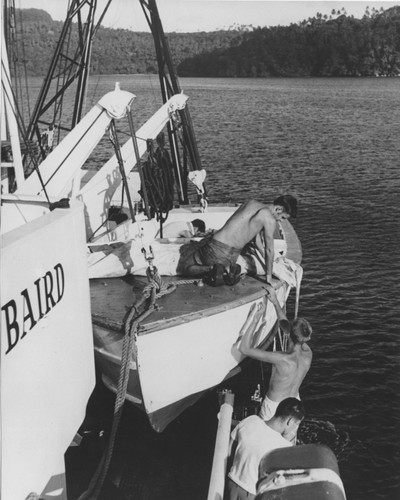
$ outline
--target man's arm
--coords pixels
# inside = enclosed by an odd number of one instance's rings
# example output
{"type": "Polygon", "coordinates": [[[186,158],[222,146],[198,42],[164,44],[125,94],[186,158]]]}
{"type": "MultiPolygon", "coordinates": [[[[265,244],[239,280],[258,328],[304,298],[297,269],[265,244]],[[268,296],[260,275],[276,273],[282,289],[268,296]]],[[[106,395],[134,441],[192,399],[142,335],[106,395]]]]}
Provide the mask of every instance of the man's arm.
{"type": "Polygon", "coordinates": [[[290,333],[290,324],[285,313],[281,307],[277,298],[275,289],[271,286],[268,285],[264,287],[267,293],[266,295],[269,301],[273,304],[278,318],[279,324],[282,329],[285,333],[290,333]]]}
{"type": "Polygon", "coordinates": [[[264,227],[265,255],[266,277],[266,282],[272,284],[272,274],[274,258],[274,240],[270,233],[270,228],[264,227]]]}
{"type": "Polygon", "coordinates": [[[236,426],[234,430],[232,432],[230,438],[228,451],[228,455],[226,463],[226,472],[229,473],[233,466],[235,458],[237,446],[238,444],[237,435],[235,432],[236,426]]]}
{"type": "Polygon", "coordinates": [[[231,436],[229,442],[228,455],[228,459],[227,470],[229,470],[233,462],[233,460],[237,445],[237,441],[231,436]]]}
{"type": "Polygon", "coordinates": [[[271,352],[262,350],[251,346],[253,337],[259,333],[257,332],[265,326],[265,322],[262,322],[261,325],[255,334],[257,325],[262,315],[264,314],[266,307],[265,303],[257,305],[257,308],[253,306],[250,310],[249,314],[241,330],[240,334],[243,335],[241,342],[238,348],[240,352],[244,355],[260,361],[267,362],[274,364],[278,363],[284,359],[285,354],[281,352],[271,352]]]}
{"type": "Polygon", "coordinates": [[[263,226],[261,232],[263,237],[261,239],[261,233],[256,240],[256,245],[261,254],[264,255],[266,279],[267,283],[272,283],[272,274],[274,258],[274,234],[276,225],[276,221],[268,209],[266,208],[258,211],[257,216],[263,226]],[[263,239],[263,245],[260,244],[263,239]]]}

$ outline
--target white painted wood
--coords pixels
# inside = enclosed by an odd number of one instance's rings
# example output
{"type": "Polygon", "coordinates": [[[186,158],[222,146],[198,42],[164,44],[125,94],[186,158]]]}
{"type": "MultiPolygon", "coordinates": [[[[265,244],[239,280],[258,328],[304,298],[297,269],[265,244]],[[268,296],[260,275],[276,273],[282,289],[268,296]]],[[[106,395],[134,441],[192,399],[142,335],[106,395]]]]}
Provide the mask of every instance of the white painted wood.
{"type": "MultiPolygon", "coordinates": [[[[241,362],[244,358],[237,348],[236,343],[238,339],[240,329],[246,319],[252,303],[230,309],[220,314],[192,321],[188,324],[182,324],[172,328],[137,337],[136,341],[138,369],[146,412],[151,413],[193,394],[210,388],[222,382],[229,372],[241,362]]],[[[261,344],[276,322],[276,314],[272,305],[268,302],[266,317],[266,327],[260,339],[261,344]]],[[[284,286],[278,290],[278,298],[283,302],[284,286]]]]}
{"type": "Polygon", "coordinates": [[[95,385],[92,330],[91,325],[89,285],[86,265],[83,205],[75,201],[70,209],[55,210],[2,235],[1,262],[1,389],[0,393],[2,438],[1,443],[1,498],[9,500],[22,500],[31,492],[41,493],[51,477],[61,477],[60,465],[66,450],[84,419],[88,399],[95,385]]]}
{"type": "MultiPolygon", "coordinates": [[[[108,210],[117,189],[120,185],[122,180],[117,159],[114,154],[80,191],[79,197],[84,203],[87,209],[86,214],[87,230],[89,236],[106,220],[108,214],[108,210]]],[[[184,108],[188,97],[183,94],[179,94],[172,97],[141,127],[136,132],[138,143],[139,157],[143,156],[147,147],[145,139],[155,139],[160,132],[168,122],[173,111],[184,108]]],[[[137,162],[133,144],[131,138],[121,147],[121,152],[124,163],[125,172],[129,180],[130,171],[134,168],[137,162]]],[[[138,184],[136,191],[140,188],[138,184]]]]}
{"type": "MultiPolygon", "coordinates": [[[[42,179],[45,184],[48,195],[54,197],[60,198],[69,196],[72,189],[72,181],[105,133],[114,114],[120,118],[122,108],[127,112],[135,95],[118,90],[114,90],[102,98],[46,158],[39,166],[42,179]],[[113,114],[109,113],[111,108],[113,110],[113,114]],[[114,103],[112,107],[110,101],[114,103]]],[[[37,174],[33,172],[18,189],[17,194],[41,194],[43,189],[37,174]]]]}

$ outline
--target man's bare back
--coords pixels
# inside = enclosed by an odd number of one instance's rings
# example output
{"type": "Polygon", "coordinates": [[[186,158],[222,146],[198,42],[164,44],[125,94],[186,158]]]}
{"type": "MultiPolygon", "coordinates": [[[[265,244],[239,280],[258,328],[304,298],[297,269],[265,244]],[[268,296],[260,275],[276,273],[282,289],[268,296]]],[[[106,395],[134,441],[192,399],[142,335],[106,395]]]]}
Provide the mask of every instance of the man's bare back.
{"type": "Polygon", "coordinates": [[[265,262],[266,281],[271,283],[272,277],[272,269],[274,258],[274,234],[277,221],[289,217],[281,208],[272,204],[266,205],[254,200],[249,200],[239,207],[239,208],[228,220],[222,228],[213,233],[213,239],[221,242],[231,247],[242,249],[247,244],[254,239],[256,247],[263,257],[265,262]]]}
{"type": "Polygon", "coordinates": [[[312,352],[309,346],[305,344],[296,344],[291,352],[280,353],[283,354],[282,360],[272,364],[272,368],[269,386],[267,393],[268,398],[274,401],[279,402],[288,397],[294,397],[298,398],[300,387],[311,365],[312,359],[312,352]]]}
{"type": "MultiPolygon", "coordinates": [[[[265,313],[266,309],[266,305],[265,301],[256,308],[252,307],[245,323],[242,328],[243,336],[239,348],[240,352],[249,357],[265,362],[271,363],[272,369],[269,387],[266,396],[273,402],[278,403],[288,397],[299,397],[299,389],[311,365],[312,359],[312,351],[306,343],[310,337],[303,339],[292,339],[291,326],[278,302],[274,288],[268,285],[266,288],[269,300],[273,303],[276,311],[280,326],[284,333],[291,334],[288,343],[288,349],[284,352],[277,351],[273,352],[262,350],[251,346],[253,335],[257,336],[258,332],[254,332],[258,323],[265,313]]],[[[311,336],[311,327],[306,320],[302,320],[298,319],[306,324],[311,336]]],[[[264,320],[258,330],[260,330],[265,326],[264,320]]]]}
{"type": "Polygon", "coordinates": [[[290,195],[283,195],[274,200],[272,204],[266,205],[254,200],[250,200],[244,203],[238,208],[221,228],[213,233],[211,238],[205,239],[199,243],[201,248],[191,245],[191,248],[182,248],[182,257],[178,265],[178,273],[190,276],[201,275],[210,271],[215,264],[223,264],[228,271],[230,265],[234,264],[239,254],[246,245],[252,241],[264,259],[266,282],[272,283],[272,270],[274,258],[274,234],[277,222],[297,214],[297,200],[290,195]]]}
{"type": "Polygon", "coordinates": [[[267,232],[273,237],[276,225],[276,219],[273,215],[268,205],[265,205],[254,200],[249,200],[240,206],[228,220],[222,228],[214,232],[213,238],[230,246],[241,249],[263,230],[267,228],[267,232]]]}

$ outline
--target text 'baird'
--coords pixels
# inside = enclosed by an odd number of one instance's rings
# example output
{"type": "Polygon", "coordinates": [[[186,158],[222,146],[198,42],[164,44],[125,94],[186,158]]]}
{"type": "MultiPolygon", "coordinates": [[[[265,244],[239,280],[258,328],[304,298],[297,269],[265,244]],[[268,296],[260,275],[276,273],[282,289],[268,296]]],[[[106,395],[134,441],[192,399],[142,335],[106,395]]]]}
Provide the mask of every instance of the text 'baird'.
{"type": "Polygon", "coordinates": [[[43,276],[35,281],[32,286],[21,291],[17,299],[13,299],[8,302],[1,308],[4,314],[7,336],[7,347],[6,354],[8,354],[27,333],[46,315],[58,304],[64,295],[65,281],[64,269],[60,263],[55,265],[53,269],[49,271],[43,276]]]}

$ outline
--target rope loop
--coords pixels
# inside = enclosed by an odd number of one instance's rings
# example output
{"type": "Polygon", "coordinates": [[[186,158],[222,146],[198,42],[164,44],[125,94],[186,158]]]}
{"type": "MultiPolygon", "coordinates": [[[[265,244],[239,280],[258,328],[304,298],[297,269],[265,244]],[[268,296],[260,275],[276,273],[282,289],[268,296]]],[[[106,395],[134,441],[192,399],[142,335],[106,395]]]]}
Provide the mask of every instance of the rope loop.
{"type": "Polygon", "coordinates": [[[141,322],[151,314],[156,308],[156,299],[164,295],[171,293],[176,289],[176,285],[172,283],[167,284],[162,280],[154,266],[152,278],[144,289],[142,295],[138,301],[132,305],[126,316],[124,323],[124,335],[122,347],[120,372],[117,391],[114,408],[114,418],[112,424],[109,441],[98,467],[91,481],[87,490],[80,496],[78,500],[95,500],[99,495],[108,471],[112,456],[117,432],[122,413],[123,407],[125,402],[129,378],[130,360],[134,345],[133,341],[137,336],[141,322]]]}

